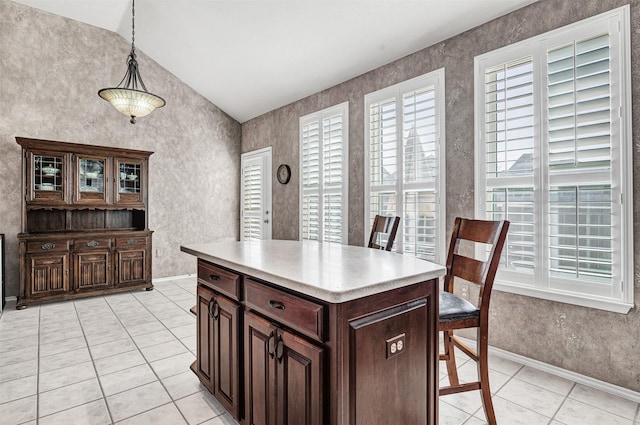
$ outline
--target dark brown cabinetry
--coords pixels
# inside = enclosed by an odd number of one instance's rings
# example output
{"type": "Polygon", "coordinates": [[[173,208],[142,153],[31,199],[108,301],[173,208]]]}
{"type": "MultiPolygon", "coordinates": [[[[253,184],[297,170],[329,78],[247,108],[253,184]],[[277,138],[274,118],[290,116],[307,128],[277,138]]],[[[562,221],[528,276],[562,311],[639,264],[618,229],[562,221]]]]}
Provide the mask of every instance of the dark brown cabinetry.
{"type": "Polygon", "coordinates": [[[199,283],[197,291],[197,359],[192,368],[206,387],[234,417],[238,418],[240,414],[240,338],[240,327],[241,307],[238,301],[239,276],[209,264],[203,263],[199,270],[199,283]]]}
{"type": "Polygon", "coordinates": [[[191,367],[202,382],[227,409],[244,425],[295,425],[399,423],[406,425],[437,425],[438,335],[437,337],[438,278],[340,303],[326,302],[266,281],[198,259],[197,359],[191,367]]]}
{"type": "Polygon", "coordinates": [[[291,425],[298,424],[319,425],[323,424],[323,397],[324,393],[323,376],[323,348],[289,332],[252,313],[245,313],[245,400],[247,399],[246,422],[255,425],[291,425]]]}
{"type": "Polygon", "coordinates": [[[21,260],[20,290],[17,307],[24,308],[31,302],[75,297],[135,288],[151,288],[151,232],[148,228],[147,166],[151,152],[21,138],[16,138],[23,150],[23,183],[24,191],[22,231],[19,235],[21,260]]]}

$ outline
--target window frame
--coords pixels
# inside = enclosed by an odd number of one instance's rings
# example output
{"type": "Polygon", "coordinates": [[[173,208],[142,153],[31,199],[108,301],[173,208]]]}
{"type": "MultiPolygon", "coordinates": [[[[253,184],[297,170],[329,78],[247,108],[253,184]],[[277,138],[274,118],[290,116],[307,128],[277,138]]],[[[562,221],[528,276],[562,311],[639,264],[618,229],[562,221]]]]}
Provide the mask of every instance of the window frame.
{"type": "MultiPolygon", "coordinates": [[[[299,123],[299,235],[298,239],[303,241],[303,196],[305,192],[304,184],[303,139],[303,130],[305,125],[315,122],[319,122],[319,132],[320,136],[319,147],[319,185],[318,190],[313,192],[318,194],[319,200],[319,242],[329,242],[324,239],[324,226],[323,197],[325,193],[339,193],[334,189],[326,190],[323,185],[324,180],[323,169],[324,162],[323,147],[323,120],[334,116],[341,115],[342,119],[342,184],[339,192],[342,196],[342,202],[341,209],[343,218],[341,232],[341,244],[348,244],[348,203],[349,181],[349,101],[341,103],[301,117],[300,116],[299,123]]],[[[307,193],[312,192],[307,189],[307,193]]]]}
{"type": "MultiPolygon", "coordinates": [[[[395,84],[365,95],[364,102],[364,221],[363,244],[367,246],[370,235],[369,229],[373,219],[370,213],[371,191],[370,149],[371,135],[369,111],[372,104],[384,101],[394,97],[401,107],[404,94],[434,85],[435,95],[434,99],[438,113],[436,117],[437,134],[435,143],[438,157],[435,163],[437,167],[435,187],[436,195],[436,217],[440,218],[441,222],[435,224],[435,262],[444,263],[445,259],[447,238],[446,231],[446,135],[445,68],[440,68],[426,74],[395,84]]],[[[399,209],[395,212],[401,219],[396,236],[393,251],[404,254],[404,194],[402,200],[395,202],[399,209]]],[[[396,194],[404,192],[403,172],[401,171],[395,183],[389,186],[396,194]]],[[[403,170],[403,143],[398,143],[396,147],[397,168],[403,170]]],[[[420,183],[409,183],[408,188],[412,190],[418,190],[422,188],[420,183]]],[[[402,114],[398,114],[396,121],[402,124],[402,114]]],[[[403,129],[399,124],[397,132],[402,135],[403,129]]]]}
{"type": "MultiPolygon", "coordinates": [[[[486,170],[485,109],[485,73],[487,69],[528,56],[533,56],[534,138],[533,158],[534,164],[533,182],[534,200],[536,206],[534,224],[536,242],[534,274],[527,283],[527,274],[510,271],[499,270],[494,287],[501,291],[626,314],[634,306],[633,203],[633,153],[631,101],[630,7],[626,5],[520,42],[477,56],[474,61],[474,115],[476,168],[475,173],[475,204],[476,216],[483,218],[487,216],[486,208],[487,178],[486,170]],[[605,26],[609,28],[610,43],[611,151],[610,183],[614,194],[620,192],[620,200],[612,199],[612,256],[620,256],[620,266],[614,265],[612,281],[610,285],[610,296],[598,295],[577,279],[569,279],[563,283],[564,279],[550,276],[548,263],[549,259],[549,186],[561,184],[559,178],[550,178],[548,159],[549,151],[548,144],[549,116],[547,110],[547,52],[556,49],[565,43],[597,36],[605,26]],[[617,27],[617,33],[610,30],[617,27]]],[[[583,176],[590,171],[582,171],[583,176]]]]}

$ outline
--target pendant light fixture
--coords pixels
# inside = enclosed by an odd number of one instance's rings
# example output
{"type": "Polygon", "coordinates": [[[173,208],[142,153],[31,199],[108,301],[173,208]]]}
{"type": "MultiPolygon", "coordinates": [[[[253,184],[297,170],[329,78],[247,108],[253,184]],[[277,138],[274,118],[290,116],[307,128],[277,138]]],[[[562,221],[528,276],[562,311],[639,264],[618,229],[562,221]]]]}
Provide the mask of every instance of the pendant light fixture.
{"type": "Polygon", "coordinates": [[[117,87],[101,89],[98,93],[100,97],[109,102],[120,112],[130,117],[130,123],[135,125],[137,117],[143,117],[149,114],[157,108],[163,107],[166,103],[164,99],[149,92],[141,78],[138,68],[135,51],[135,0],[132,0],[132,41],[131,50],[127,61],[128,67],[124,77],[117,87]]]}

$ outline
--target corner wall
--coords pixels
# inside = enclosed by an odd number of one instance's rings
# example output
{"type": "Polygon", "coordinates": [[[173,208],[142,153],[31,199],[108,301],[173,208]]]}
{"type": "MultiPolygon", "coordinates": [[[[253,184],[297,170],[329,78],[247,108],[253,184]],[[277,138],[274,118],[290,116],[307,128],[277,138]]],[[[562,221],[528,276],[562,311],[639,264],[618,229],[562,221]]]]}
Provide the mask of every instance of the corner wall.
{"type": "Polygon", "coordinates": [[[16,136],[155,151],[150,159],[149,192],[149,227],[153,232],[153,278],[196,273],[196,259],[179,251],[179,244],[239,238],[239,180],[241,125],[136,48],[141,73],[149,90],[165,98],[167,105],[132,125],[127,118],[97,96],[98,89],[118,84],[126,70],[126,59],[132,44],[118,34],[6,0],[0,0],[0,233],[6,233],[6,296],[15,296],[18,292],[18,234],[21,229],[21,149],[15,140],[16,136]]]}
{"type": "MultiPolygon", "coordinates": [[[[445,67],[446,93],[446,138],[447,228],[449,233],[455,216],[469,216],[474,209],[474,151],[473,68],[475,56],[537,35],[626,4],[631,4],[631,20],[634,156],[634,239],[637,253],[640,246],[640,165],[638,136],[640,121],[640,0],[541,0],[533,4],[336,86],[251,120],[242,125],[242,153],[273,145],[274,170],[280,162],[290,164],[293,176],[286,187],[273,180],[273,239],[297,239],[299,223],[299,156],[298,121],[301,116],[349,100],[349,244],[362,245],[368,229],[364,229],[364,95],[396,83],[445,67]]],[[[637,372],[640,347],[640,313],[637,307],[623,315],[495,291],[491,308],[490,343],[494,346],[640,392],[640,376],[637,372]]],[[[636,305],[640,304],[640,256],[635,254],[635,289],[636,305]]]]}

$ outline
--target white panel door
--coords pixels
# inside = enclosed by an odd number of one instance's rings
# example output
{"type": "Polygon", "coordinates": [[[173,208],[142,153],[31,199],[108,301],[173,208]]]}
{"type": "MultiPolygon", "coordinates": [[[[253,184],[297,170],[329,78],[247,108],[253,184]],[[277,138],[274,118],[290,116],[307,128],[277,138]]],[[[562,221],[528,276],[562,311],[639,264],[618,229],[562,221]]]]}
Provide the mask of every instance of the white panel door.
{"type": "Polygon", "coordinates": [[[246,153],[241,156],[241,192],[240,196],[241,206],[240,241],[248,240],[271,239],[272,229],[272,219],[271,215],[272,195],[271,179],[272,169],[272,148],[266,148],[246,153]]]}

